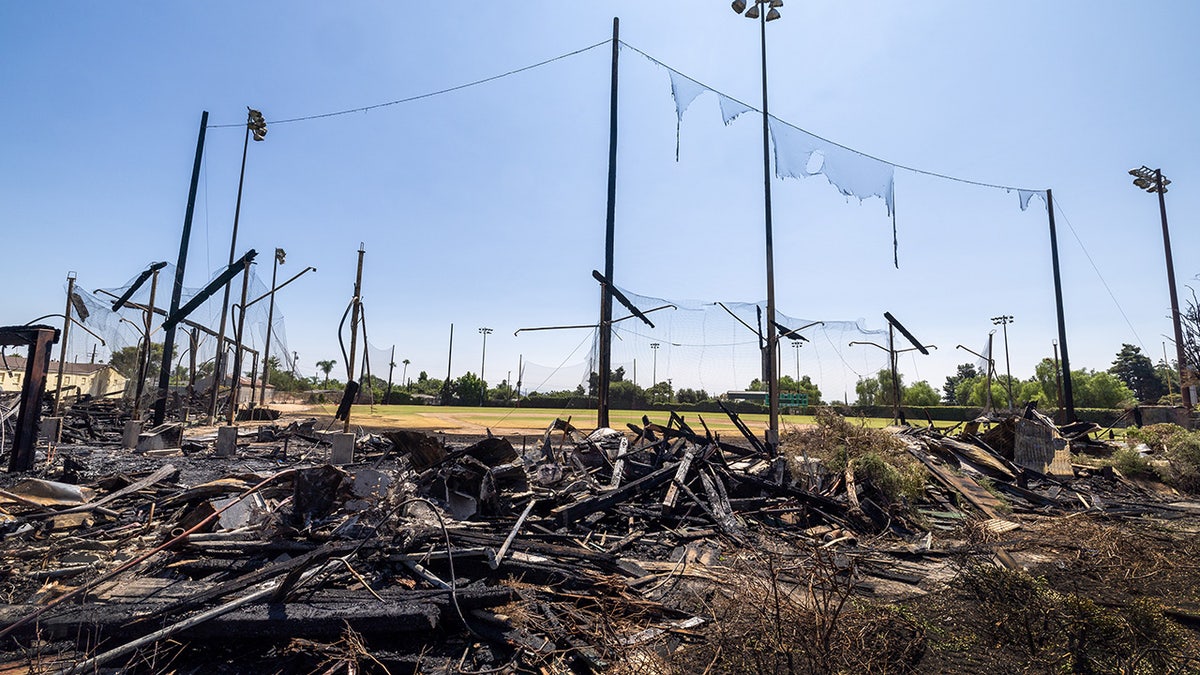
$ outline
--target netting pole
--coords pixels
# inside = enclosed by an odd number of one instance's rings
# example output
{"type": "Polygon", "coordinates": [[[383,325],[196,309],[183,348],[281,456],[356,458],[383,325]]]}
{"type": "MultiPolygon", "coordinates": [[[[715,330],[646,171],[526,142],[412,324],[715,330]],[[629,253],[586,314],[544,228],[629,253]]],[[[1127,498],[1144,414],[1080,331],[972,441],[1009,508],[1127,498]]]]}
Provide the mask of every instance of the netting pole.
{"type": "Polygon", "coordinates": [[[605,249],[605,276],[607,283],[601,285],[601,311],[598,347],[599,351],[597,405],[597,427],[609,427],[609,393],[611,361],[612,297],[609,285],[613,283],[614,265],[615,219],[618,121],[618,69],[619,47],[619,18],[613,18],[610,108],[610,126],[605,249]]]}
{"type": "Polygon", "coordinates": [[[769,407],[769,426],[766,442],[768,450],[772,456],[777,453],[779,438],[779,393],[777,359],[777,340],[773,253],[773,238],[770,163],[770,146],[767,71],[766,32],[766,17],[769,12],[760,12],[761,77],[762,83],[762,127],[764,195],[767,301],[767,380],[769,407]]]}
{"type": "Polygon", "coordinates": [[[57,417],[59,413],[63,388],[64,368],[67,356],[69,330],[72,319],[72,296],[74,292],[76,273],[71,271],[67,276],[68,286],[66,304],[64,315],[64,323],[60,351],[60,360],[57,370],[57,381],[52,415],[57,417]]]}
{"type": "Polygon", "coordinates": [[[1052,190],[1046,189],[1046,203],[1048,214],[1052,261],[1059,339],[1061,350],[1063,385],[1065,404],[1066,418],[1064,422],[1075,422],[1075,414],[1072,381],[1071,377],[1066,335],[1060,269],[1054,212],[1052,190]]]}
{"type": "MultiPolygon", "coordinates": [[[[361,242],[358,253],[356,279],[354,287],[354,295],[352,303],[350,354],[347,365],[348,370],[347,387],[351,386],[355,376],[355,363],[359,320],[361,304],[361,289],[363,262],[365,253],[365,247],[361,242]]],[[[343,428],[343,433],[350,433],[350,415],[347,411],[343,428]]]]}
{"type": "Polygon", "coordinates": [[[135,389],[135,396],[132,415],[132,419],[140,420],[141,403],[144,390],[145,379],[148,373],[148,366],[151,359],[152,345],[151,333],[153,317],[155,309],[156,294],[159,270],[155,269],[152,274],[150,294],[147,308],[145,312],[143,344],[143,357],[139,365],[138,378],[135,389]]]}
{"type": "MultiPolygon", "coordinates": [[[[198,138],[182,234],[170,307],[168,316],[176,314],[180,306],[191,228],[198,185],[199,175],[201,169],[208,115],[208,111],[203,111],[198,138]]],[[[165,419],[170,380],[170,374],[176,330],[176,324],[165,327],[163,341],[163,358],[159,375],[159,383],[152,418],[152,426],[161,425],[165,419]]]]}

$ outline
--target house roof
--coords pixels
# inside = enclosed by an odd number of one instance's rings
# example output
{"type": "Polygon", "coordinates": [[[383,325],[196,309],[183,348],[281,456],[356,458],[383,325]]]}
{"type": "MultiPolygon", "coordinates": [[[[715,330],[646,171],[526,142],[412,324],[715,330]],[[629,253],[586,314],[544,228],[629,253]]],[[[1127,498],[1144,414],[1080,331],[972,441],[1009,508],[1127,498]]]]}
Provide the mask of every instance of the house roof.
{"type": "MultiPolygon", "coordinates": [[[[94,374],[106,368],[111,368],[110,364],[98,363],[79,363],[67,362],[64,366],[63,371],[64,375],[89,375],[94,374]]],[[[24,373],[26,366],[26,357],[12,355],[4,355],[0,362],[0,370],[24,373]]],[[[58,361],[51,360],[48,373],[58,373],[58,361]]]]}

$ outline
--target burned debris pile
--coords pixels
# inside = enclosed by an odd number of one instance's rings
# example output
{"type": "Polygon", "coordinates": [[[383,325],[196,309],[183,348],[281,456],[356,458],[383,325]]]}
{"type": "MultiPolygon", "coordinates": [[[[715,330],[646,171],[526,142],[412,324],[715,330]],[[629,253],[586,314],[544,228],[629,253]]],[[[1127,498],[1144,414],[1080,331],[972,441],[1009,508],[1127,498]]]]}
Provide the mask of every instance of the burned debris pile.
{"type": "Polygon", "coordinates": [[[745,443],[731,443],[673,413],[666,422],[584,432],[557,419],[542,436],[511,440],[490,436],[460,447],[413,430],[359,436],[350,464],[328,464],[329,440],[311,422],[263,426],[240,435],[236,458],[215,457],[209,439],[185,439],[182,452],[115,456],[97,445],[63,446],[37,476],[10,477],[0,494],[0,530],[3,550],[0,658],[7,667],[42,672],[667,672],[732,671],[821,672],[889,670],[916,672],[931,651],[927,628],[904,613],[881,611],[879,603],[923,596],[943,587],[967,559],[1015,570],[1028,566],[1010,540],[1025,518],[1083,513],[1166,520],[1196,515],[1180,498],[1160,495],[1113,470],[1071,465],[1070,445],[1095,443],[1077,429],[1072,437],[1035,412],[991,425],[970,424],[955,437],[929,429],[871,430],[826,412],[815,427],[792,432],[775,455],[731,414],[745,443]]]}

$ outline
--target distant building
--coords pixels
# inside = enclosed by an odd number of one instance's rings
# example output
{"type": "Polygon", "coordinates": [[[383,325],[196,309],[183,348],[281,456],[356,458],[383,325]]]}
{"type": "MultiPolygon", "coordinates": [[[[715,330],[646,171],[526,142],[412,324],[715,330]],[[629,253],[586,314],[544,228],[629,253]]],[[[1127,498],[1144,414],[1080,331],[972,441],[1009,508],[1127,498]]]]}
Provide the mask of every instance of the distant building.
{"type": "MultiPolygon", "coordinates": [[[[94,397],[119,396],[124,392],[127,379],[109,364],[97,363],[68,363],[63,366],[62,387],[65,394],[90,395],[94,397]]],[[[0,391],[20,391],[25,377],[26,358],[18,356],[5,355],[0,360],[0,391]]],[[[50,361],[46,383],[46,391],[53,391],[59,388],[57,377],[59,365],[58,361],[50,361]]]]}
{"type": "Polygon", "coordinates": [[[732,390],[725,393],[725,399],[732,401],[745,401],[764,404],[768,403],[767,398],[768,391],[742,391],[732,390]]]}

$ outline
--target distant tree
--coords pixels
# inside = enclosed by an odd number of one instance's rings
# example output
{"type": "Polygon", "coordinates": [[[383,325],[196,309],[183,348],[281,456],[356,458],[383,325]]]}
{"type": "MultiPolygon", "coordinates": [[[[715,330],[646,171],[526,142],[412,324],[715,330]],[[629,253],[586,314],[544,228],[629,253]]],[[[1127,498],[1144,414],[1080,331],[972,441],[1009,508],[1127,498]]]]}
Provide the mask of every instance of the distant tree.
{"type": "Polygon", "coordinates": [[[767,387],[759,378],[754,378],[747,387],[747,391],[766,391],[767,387]]]}
{"type": "Polygon", "coordinates": [[[858,379],[855,388],[857,397],[855,405],[866,406],[877,405],[880,399],[879,391],[880,387],[879,379],[875,377],[858,379]]]}
{"type": "Polygon", "coordinates": [[[1029,402],[1035,402],[1039,408],[1048,408],[1053,404],[1047,397],[1040,383],[1035,377],[1031,379],[1021,383],[1019,389],[1014,389],[1014,392],[1021,404],[1029,402]]]}
{"type": "Polygon", "coordinates": [[[958,365],[955,375],[948,376],[943,387],[943,398],[948,405],[964,405],[964,403],[958,401],[955,393],[959,383],[966,379],[977,378],[979,374],[974,364],[967,363],[958,365]]]}
{"type": "Polygon", "coordinates": [[[668,382],[664,381],[658,383],[644,391],[649,402],[656,403],[669,402],[673,400],[673,393],[672,385],[668,382]]]}
{"type": "Polygon", "coordinates": [[[611,383],[609,393],[610,408],[621,409],[639,409],[644,407],[646,403],[646,392],[631,381],[623,380],[611,383]]]}
{"type": "Polygon", "coordinates": [[[500,382],[496,387],[489,389],[488,394],[488,400],[493,401],[511,402],[515,397],[515,389],[511,386],[506,379],[500,382]]]}
{"type": "Polygon", "coordinates": [[[483,399],[484,392],[486,388],[486,382],[473,373],[467,372],[451,383],[451,394],[453,402],[460,405],[478,405],[483,399]]]}
{"type": "Polygon", "coordinates": [[[820,389],[812,382],[810,376],[806,375],[802,376],[798,383],[791,375],[783,375],[779,381],[779,388],[781,393],[807,394],[808,398],[808,404],[811,406],[822,404],[821,393],[820,389]]]}
{"type": "MultiPolygon", "coordinates": [[[[870,405],[889,406],[893,404],[894,394],[890,369],[882,369],[873,377],[860,379],[856,385],[856,392],[858,396],[857,405],[870,405]]],[[[902,373],[899,377],[900,400],[904,401],[905,388],[902,373]]]]}
{"type": "MultiPolygon", "coordinates": [[[[591,372],[589,376],[588,391],[588,395],[598,395],[599,385],[599,376],[597,372],[591,372]]],[[[615,370],[610,370],[610,375],[609,379],[610,385],[610,392],[612,383],[624,381],[625,371],[624,367],[619,367],[615,370]]]]}
{"type": "MultiPolygon", "coordinates": [[[[140,344],[138,345],[125,347],[115,351],[110,355],[109,364],[126,378],[134,378],[138,375],[139,365],[140,344]]],[[[163,350],[163,345],[159,343],[151,343],[150,358],[146,377],[151,380],[155,379],[159,373],[163,350]]]]}
{"type": "Polygon", "coordinates": [[[1125,384],[1134,394],[1139,401],[1150,403],[1154,402],[1167,393],[1165,386],[1155,370],[1154,364],[1148,357],[1144,355],[1139,347],[1128,344],[1123,344],[1108,372],[1125,384]]]}
{"type": "Polygon", "coordinates": [[[903,401],[906,405],[927,407],[928,406],[937,406],[940,402],[941,398],[937,391],[926,381],[922,380],[912,384],[905,389],[903,396],[903,401]]]}
{"type": "Polygon", "coordinates": [[[316,362],[316,367],[324,373],[325,377],[325,381],[324,388],[329,388],[329,376],[337,362],[334,360],[324,360],[316,362]]]}
{"type": "Polygon", "coordinates": [[[1136,397],[1131,389],[1114,376],[1107,372],[1097,372],[1084,369],[1072,372],[1072,383],[1075,405],[1082,408],[1115,408],[1130,404],[1136,403],[1136,397]]]}

